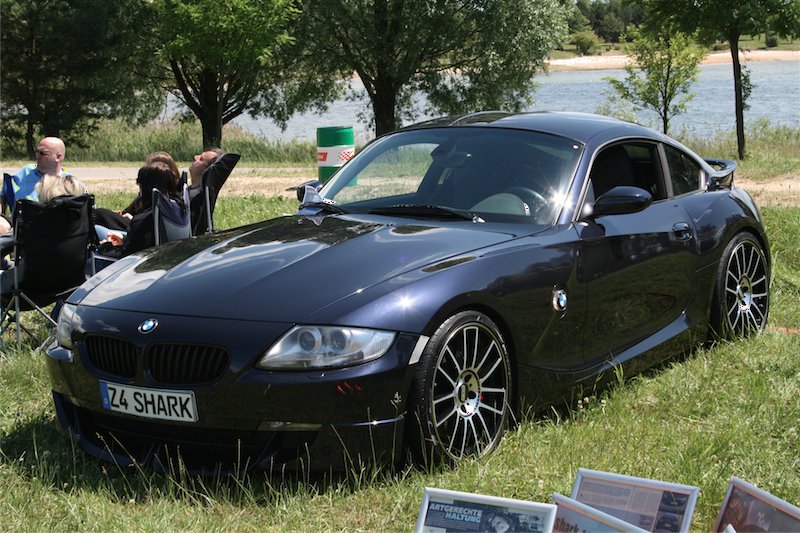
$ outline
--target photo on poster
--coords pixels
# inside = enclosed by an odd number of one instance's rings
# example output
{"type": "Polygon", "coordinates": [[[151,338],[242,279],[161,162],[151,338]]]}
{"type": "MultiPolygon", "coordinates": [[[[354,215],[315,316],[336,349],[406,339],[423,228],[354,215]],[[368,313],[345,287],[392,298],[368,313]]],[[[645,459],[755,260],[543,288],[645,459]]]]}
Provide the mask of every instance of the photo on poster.
{"type": "Polygon", "coordinates": [[[777,532],[800,531],[800,508],[789,503],[750,484],[734,476],[731,480],[724,500],[720,509],[713,531],[717,532],[734,530],[739,533],[750,532],[777,532]]]}
{"type": "Polygon", "coordinates": [[[553,532],[558,533],[582,533],[609,532],[646,533],[642,529],[601,511],[558,493],[553,493],[553,502],[557,507],[553,532]]]}
{"type": "Polygon", "coordinates": [[[655,480],[585,469],[579,469],[571,497],[576,500],[613,516],[647,531],[688,532],[699,492],[697,487],[655,480]]]}
{"type": "Polygon", "coordinates": [[[426,488],[424,494],[415,529],[416,533],[478,532],[483,533],[530,532],[548,533],[552,531],[556,510],[555,504],[540,503],[433,488],[426,488]]]}

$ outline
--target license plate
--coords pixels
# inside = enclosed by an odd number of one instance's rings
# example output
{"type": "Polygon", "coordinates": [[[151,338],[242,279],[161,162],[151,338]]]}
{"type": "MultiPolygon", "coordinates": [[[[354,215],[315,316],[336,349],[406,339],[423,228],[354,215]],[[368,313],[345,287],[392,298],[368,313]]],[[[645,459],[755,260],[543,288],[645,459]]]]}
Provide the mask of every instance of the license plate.
{"type": "Polygon", "coordinates": [[[197,422],[197,413],[194,394],[192,391],[181,391],[145,388],[100,381],[100,392],[103,407],[112,411],[120,412],[142,417],[174,421],[197,422]]]}

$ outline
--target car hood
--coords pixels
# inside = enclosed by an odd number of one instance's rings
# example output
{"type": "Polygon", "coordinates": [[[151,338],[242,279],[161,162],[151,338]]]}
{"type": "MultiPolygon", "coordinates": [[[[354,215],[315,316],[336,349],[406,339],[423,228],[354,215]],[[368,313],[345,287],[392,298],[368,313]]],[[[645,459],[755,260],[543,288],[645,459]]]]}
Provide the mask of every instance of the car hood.
{"type": "MultiPolygon", "coordinates": [[[[360,291],[406,272],[419,269],[461,254],[517,238],[509,226],[462,222],[429,223],[382,217],[331,216],[322,218],[288,216],[220,233],[168,244],[122,260],[91,279],[74,294],[70,301],[92,306],[150,313],[267,321],[298,322],[311,313],[360,291]]],[[[524,228],[515,224],[517,232],[524,228]]]]}

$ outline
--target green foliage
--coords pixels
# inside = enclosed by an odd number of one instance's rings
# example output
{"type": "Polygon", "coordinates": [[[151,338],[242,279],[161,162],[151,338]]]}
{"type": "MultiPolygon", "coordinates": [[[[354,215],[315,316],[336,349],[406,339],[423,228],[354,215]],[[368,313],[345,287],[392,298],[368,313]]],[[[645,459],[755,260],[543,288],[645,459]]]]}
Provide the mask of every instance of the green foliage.
{"type": "Polygon", "coordinates": [[[625,24],[615,13],[607,13],[602,19],[598,34],[605,40],[613,42],[619,42],[621,37],[625,32],[625,24]]]}
{"type": "MultiPolygon", "coordinates": [[[[85,146],[68,146],[68,166],[77,162],[116,162],[127,163],[144,161],[146,155],[159,150],[167,151],[178,161],[191,161],[194,155],[201,151],[201,128],[196,122],[184,122],[177,120],[150,123],[136,127],[124,120],[99,120],[97,129],[86,136],[85,146]]],[[[238,153],[249,164],[265,163],[273,165],[293,164],[306,166],[316,164],[316,144],[309,141],[282,141],[260,137],[232,124],[225,127],[225,141],[223,148],[227,151],[238,153]]],[[[27,157],[24,147],[20,142],[14,143],[3,142],[2,151],[5,158],[25,161],[27,157]]]]}
{"type": "Polygon", "coordinates": [[[593,31],[581,31],[574,34],[571,39],[570,42],[576,46],[577,52],[581,55],[593,55],[598,53],[602,44],[600,39],[593,31]]]}
{"type": "Polygon", "coordinates": [[[645,34],[636,37],[628,50],[637,66],[626,66],[627,77],[623,80],[605,78],[621,98],[625,99],[641,109],[648,109],[656,112],[661,119],[662,129],[665,134],[669,133],[669,120],[675,115],[684,112],[686,104],[691,98],[689,91],[699,71],[698,66],[704,54],[694,43],[690,36],[675,31],[654,36],[645,34]]]}
{"type": "Polygon", "coordinates": [[[222,126],[243,113],[272,115],[284,119],[291,109],[303,107],[308,101],[331,95],[330,85],[321,85],[313,89],[305,86],[299,88],[292,85],[291,57],[287,56],[291,42],[290,27],[297,14],[294,0],[229,0],[223,3],[216,0],[158,0],[154,2],[161,22],[159,29],[160,55],[169,71],[165,80],[166,87],[200,120],[202,127],[202,143],[204,147],[222,144],[222,126]]]}
{"type": "MultiPolygon", "coordinates": [[[[800,129],[773,125],[762,119],[748,126],[747,131],[750,147],[750,154],[747,159],[738,161],[736,175],[762,182],[773,178],[800,175],[800,129]]],[[[737,145],[735,133],[730,132],[713,137],[692,135],[679,135],[675,137],[697,153],[709,156],[730,159],[737,159],[737,145]]]]}
{"type": "MultiPolygon", "coordinates": [[[[588,22],[588,27],[579,30],[590,30],[603,39],[612,42],[618,42],[623,35],[629,32],[629,28],[641,25],[644,15],[641,3],[624,0],[577,0],[576,5],[578,10],[588,22]]],[[[575,31],[570,26],[571,31],[575,31]]]]}
{"type": "Polygon", "coordinates": [[[728,42],[733,64],[738,157],[743,160],[746,155],[744,117],[746,94],[739,55],[739,40],[744,35],[753,35],[769,29],[777,35],[795,37],[800,35],[800,2],[781,0],[645,0],[644,4],[648,14],[648,26],[656,32],[663,27],[675,27],[687,33],[698,35],[702,42],[709,44],[713,43],[721,37],[728,42]]]}
{"type": "Polygon", "coordinates": [[[396,128],[402,118],[414,112],[412,93],[421,92],[427,94],[430,107],[422,111],[430,113],[458,113],[488,109],[518,110],[529,105],[534,73],[544,68],[544,60],[550,50],[562,41],[566,28],[566,15],[558,0],[519,2],[515,0],[495,0],[491,2],[465,2],[461,0],[410,2],[371,0],[309,0],[303,3],[303,15],[298,34],[304,36],[304,57],[309,58],[302,69],[310,76],[330,76],[333,72],[346,81],[356,72],[362,82],[370,101],[378,135],[396,128]]]}
{"type": "Polygon", "coordinates": [[[146,77],[152,67],[152,40],[147,37],[152,23],[146,0],[116,0],[112,2],[98,2],[90,0],[4,0],[0,5],[2,28],[0,35],[0,58],[2,106],[2,134],[8,140],[23,139],[30,158],[37,138],[44,135],[59,135],[74,143],[84,141],[83,134],[91,130],[97,118],[123,116],[130,120],[141,121],[151,118],[163,102],[156,87],[146,77]]]}

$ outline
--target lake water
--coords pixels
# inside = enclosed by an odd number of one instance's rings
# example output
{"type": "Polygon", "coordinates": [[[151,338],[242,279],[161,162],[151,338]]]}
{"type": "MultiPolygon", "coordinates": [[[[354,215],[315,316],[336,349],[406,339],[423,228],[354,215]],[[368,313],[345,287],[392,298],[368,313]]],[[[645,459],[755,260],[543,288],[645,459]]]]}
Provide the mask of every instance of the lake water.
{"type": "MultiPolygon", "coordinates": [[[[748,63],[753,89],[749,99],[750,109],[745,112],[745,126],[763,118],[775,123],[800,128],[800,98],[797,91],[800,86],[800,61],[769,61],[748,63]]],[[[692,87],[694,98],[688,104],[686,113],[673,117],[670,123],[671,134],[684,130],[698,136],[705,132],[731,131],[735,128],[733,76],[731,64],[702,65],[697,80],[692,87]]],[[[529,110],[594,112],[606,101],[611,91],[610,84],[602,78],[610,77],[621,79],[625,77],[625,70],[598,70],[556,72],[536,77],[539,86],[534,95],[534,104],[529,110]]],[[[234,122],[251,131],[270,138],[316,140],[316,128],[326,126],[353,126],[357,144],[363,144],[374,136],[373,129],[358,118],[363,113],[368,102],[366,95],[359,101],[340,100],[331,104],[326,114],[308,113],[294,115],[283,132],[268,119],[253,119],[247,116],[237,118],[234,122]]],[[[655,113],[642,111],[637,118],[640,123],[660,129],[660,121],[655,113]]],[[[431,117],[418,113],[415,122],[431,117]]],[[[418,108],[422,108],[423,102],[418,102],[418,108]]]]}

